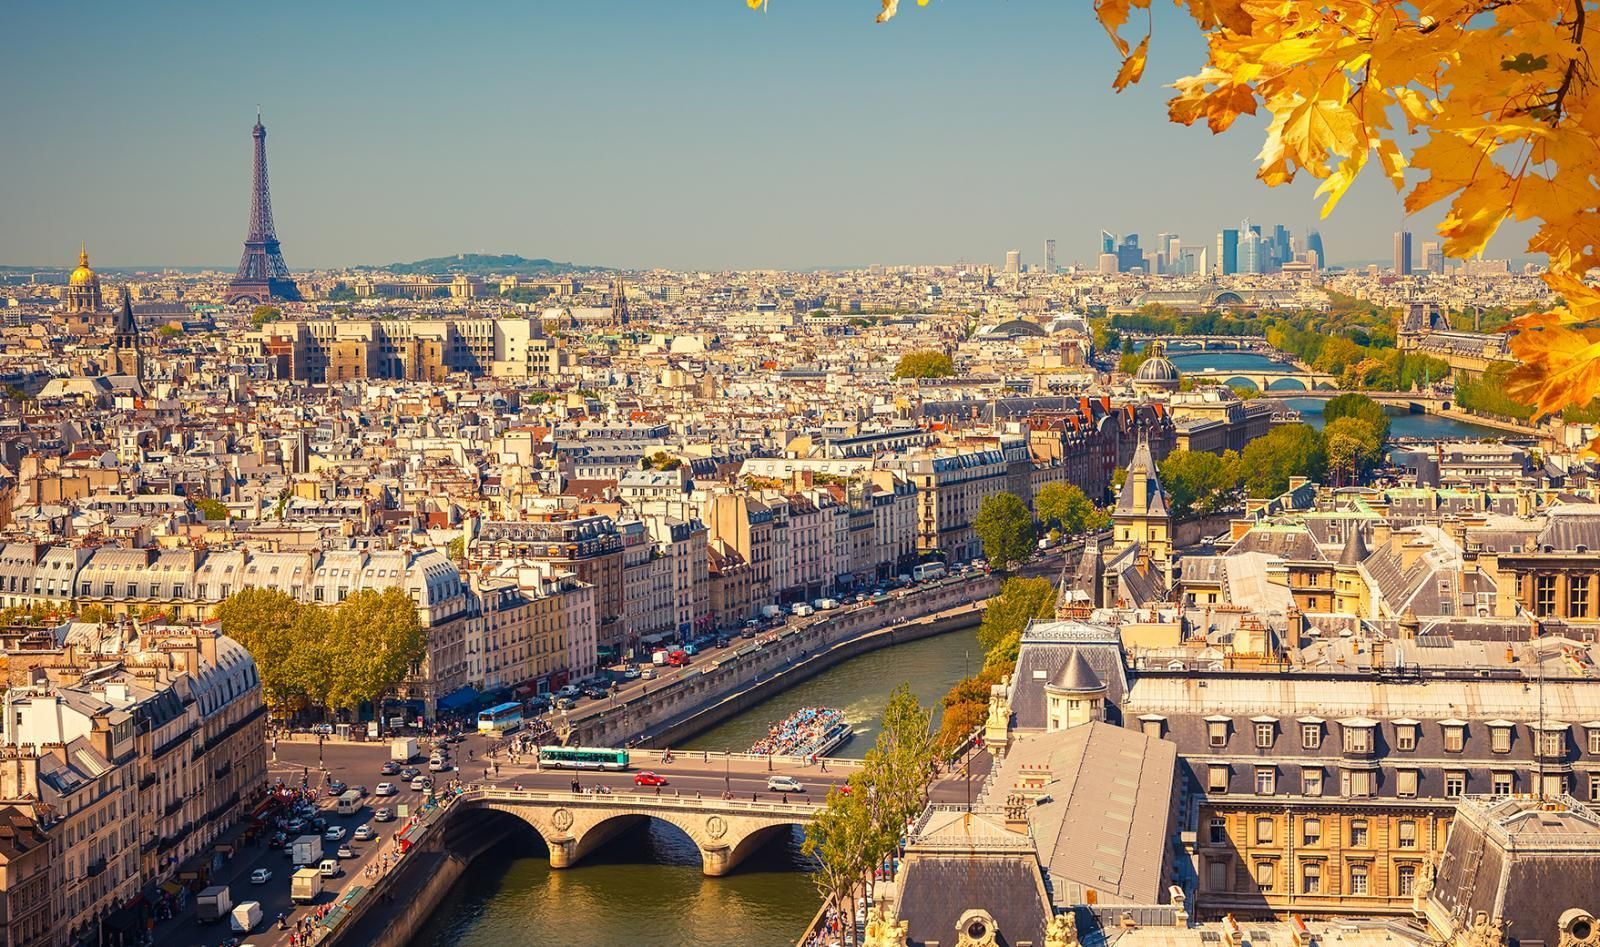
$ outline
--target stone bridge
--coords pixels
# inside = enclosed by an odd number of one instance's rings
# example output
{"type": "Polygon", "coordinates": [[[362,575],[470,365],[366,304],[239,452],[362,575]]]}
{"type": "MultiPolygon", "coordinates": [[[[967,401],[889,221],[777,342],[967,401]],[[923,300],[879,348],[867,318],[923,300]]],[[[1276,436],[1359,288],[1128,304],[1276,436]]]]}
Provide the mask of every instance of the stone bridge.
{"type": "Polygon", "coordinates": [[[549,847],[551,868],[570,868],[606,841],[645,819],[655,818],[673,825],[686,834],[700,849],[704,875],[720,876],[729,872],[745,857],[781,831],[808,823],[820,805],[807,802],[761,802],[626,792],[596,794],[489,787],[467,791],[451,806],[456,819],[475,810],[505,813],[531,825],[549,847]]]}
{"type": "Polygon", "coordinates": [[[1146,333],[1119,332],[1122,339],[1136,343],[1145,343],[1155,339],[1166,341],[1169,354],[1177,354],[1187,352],[1217,350],[1271,350],[1265,336],[1201,335],[1165,336],[1146,333]]]}
{"type": "Polygon", "coordinates": [[[1217,369],[1195,372],[1184,372],[1185,377],[1198,383],[1207,382],[1231,386],[1241,383],[1245,383],[1261,391],[1307,391],[1337,388],[1338,378],[1331,374],[1293,369],[1277,371],[1217,369]]]}
{"type": "Polygon", "coordinates": [[[1319,388],[1310,392],[1280,388],[1262,392],[1263,397],[1273,398],[1311,397],[1330,398],[1349,393],[1361,394],[1381,404],[1404,408],[1415,412],[1432,413],[1448,411],[1453,407],[1451,394],[1431,390],[1416,392],[1349,391],[1334,388],[1319,388]]]}

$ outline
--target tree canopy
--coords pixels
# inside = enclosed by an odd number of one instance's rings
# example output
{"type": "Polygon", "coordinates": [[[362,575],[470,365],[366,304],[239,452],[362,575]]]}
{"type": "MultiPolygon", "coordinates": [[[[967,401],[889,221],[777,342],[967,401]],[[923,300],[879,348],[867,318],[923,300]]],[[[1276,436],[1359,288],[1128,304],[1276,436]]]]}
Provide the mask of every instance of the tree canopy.
{"type": "Polygon", "coordinates": [[[1006,569],[1010,563],[1026,561],[1035,549],[1036,529],[1033,516],[1021,499],[1007,491],[984,497],[972,522],[973,529],[982,544],[985,555],[996,568],[1006,569]]]}
{"type": "Polygon", "coordinates": [[[1241,457],[1245,486],[1250,497],[1273,497],[1286,491],[1291,477],[1300,475],[1319,482],[1326,473],[1327,463],[1326,445],[1322,434],[1305,423],[1274,427],[1267,435],[1248,443],[1241,457]]]}
{"type": "Polygon", "coordinates": [[[907,353],[901,357],[896,366],[894,373],[896,379],[908,378],[927,379],[950,377],[955,374],[954,362],[949,355],[935,350],[920,350],[907,353]]]}
{"type": "Polygon", "coordinates": [[[1215,512],[1227,506],[1243,482],[1241,458],[1237,452],[1228,451],[1221,455],[1205,452],[1174,450],[1158,466],[1159,477],[1168,495],[1174,515],[1182,516],[1194,512],[1215,512]]]}
{"type": "Polygon", "coordinates": [[[256,658],[268,705],[281,714],[313,707],[329,710],[354,710],[389,693],[423,659],[427,640],[410,597],[402,589],[359,590],[335,606],[305,605],[280,590],[248,588],[232,594],[216,607],[223,632],[241,643],[256,658]]]}
{"type": "Polygon", "coordinates": [[[1339,483],[1348,484],[1356,482],[1382,461],[1384,441],[1372,424],[1365,420],[1354,416],[1343,416],[1329,423],[1323,433],[1328,469],[1339,483]]]}
{"type": "MultiPolygon", "coordinates": [[[[1560,303],[1513,319],[1510,347],[1521,363],[1509,374],[1507,394],[1531,406],[1535,418],[1587,404],[1600,393],[1600,288],[1584,282],[1585,272],[1600,264],[1600,76],[1591,61],[1600,11],[1596,0],[1438,0],[1401,4],[1380,0],[1177,0],[1206,39],[1206,61],[1196,73],[1175,82],[1169,120],[1224,133],[1240,115],[1269,115],[1256,176],[1270,187],[1290,183],[1302,172],[1320,180],[1326,217],[1376,154],[1379,172],[1402,196],[1408,214],[1449,202],[1439,230],[1447,257],[1477,257],[1507,220],[1534,224],[1526,250],[1549,258],[1544,280],[1560,303]]],[[[1150,0],[1093,0],[1095,14],[1124,59],[1111,84],[1118,92],[1143,78],[1154,26],[1150,0]]],[[[900,0],[880,0],[879,23],[896,15],[900,0]]]]}
{"type": "Polygon", "coordinates": [[[1064,533],[1073,534],[1102,529],[1110,525],[1110,517],[1104,511],[1097,509],[1080,487],[1074,484],[1053,482],[1040,487],[1035,497],[1035,509],[1039,520],[1045,527],[1059,530],[1064,533]]]}
{"type": "Polygon", "coordinates": [[[1391,425],[1390,419],[1383,407],[1371,398],[1361,394],[1350,392],[1333,397],[1325,403],[1323,413],[1325,421],[1330,425],[1341,418],[1352,417],[1363,421],[1370,425],[1376,434],[1380,443],[1387,439],[1391,425]]]}

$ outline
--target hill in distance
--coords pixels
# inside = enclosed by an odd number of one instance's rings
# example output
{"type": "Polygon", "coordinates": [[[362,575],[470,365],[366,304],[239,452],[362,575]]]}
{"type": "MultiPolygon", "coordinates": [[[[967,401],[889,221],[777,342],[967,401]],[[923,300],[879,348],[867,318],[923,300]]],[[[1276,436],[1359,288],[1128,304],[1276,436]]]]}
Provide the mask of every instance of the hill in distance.
{"type": "Polygon", "coordinates": [[[514,254],[490,254],[464,253],[451,256],[431,258],[408,263],[394,263],[380,268],[396,274],[432,276],[453,275],[459,273],[470,275],[499,275],[552,276],[583,272],[605,271],[610,268],[554,261],[547,259],[530,259],[514,254]]]}

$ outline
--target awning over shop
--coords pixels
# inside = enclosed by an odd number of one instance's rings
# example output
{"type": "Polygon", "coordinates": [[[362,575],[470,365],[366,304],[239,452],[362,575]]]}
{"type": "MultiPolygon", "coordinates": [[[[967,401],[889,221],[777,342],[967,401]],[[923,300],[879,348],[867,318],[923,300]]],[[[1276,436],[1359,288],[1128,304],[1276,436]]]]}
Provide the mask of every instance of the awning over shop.
{"type": "Polygon", "coordinates": [[[462,709],[471,705],[479,698],[479,692],[471,686],[463,686],[438,701],[437,708],[442,711],[452,711],[462,709]]]}
{"type": "Polygon", "coordinates": [[[647,645],[654,644],[672,637],[672,633],[658,633],[656,634],[641,636],[640,641],[640,645],[647,645]]]}

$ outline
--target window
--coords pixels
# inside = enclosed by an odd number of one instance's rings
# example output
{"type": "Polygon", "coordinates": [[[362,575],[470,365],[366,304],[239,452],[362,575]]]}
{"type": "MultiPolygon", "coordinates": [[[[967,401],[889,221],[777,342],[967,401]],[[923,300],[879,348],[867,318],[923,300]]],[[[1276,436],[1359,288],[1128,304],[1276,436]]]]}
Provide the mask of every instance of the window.
{"type": "Polygon", "coordinates": [[[1160,719],[1145,719],[1141,721],[1141,728],[1143,733],[1148,736],[1157,739],[1162,738],[1162,729],[1163,721],[1160,719]]]}
{"type": "Polygon", "coordinates": [[[1397,750],[1409,752],[1415,750],[1417,741],[1417,726],[1412,724],[1402,724],[1396,726],[1396,746],[1397,750]]]}
{"type": "Polygon", "coordinates": [[[1590,801],[1600,801],[1600,773],[1590,773],[1588,777],[1589,797],[1590,801]]]}
{"type": "Polygon", "coordinates": [[[1207,865],[1209,874],[1208,881],[1208,890],[1216,892],[1224,892],[1229,890],[1228,879],[1228,861],[1219,859],[1209,861],[1207,865]]]}
{"type": "Polygon", "coordinates": [[[1272,818],[1264,817],[1256,819],[1256,838],[1257,844],[1271,844],[1274,839],[1274,829],[1275,823],[1272,818]]]}
{"type": "Polygon", "coordinates": [[[1400,865],[1397,870],[1397,883],[1398,893],[1403,896],[1411,896],[1415,894],[1417,874],[1417,866],[1409,865],[1400,865]]]}
{"type": "Polygon", "coordinates": [[[1255,727],[1255,745],[1259,748],[1271,748],[1274,741],[1275,724],[1267,722],[1256,722],[1255,727]]]}
{"type": "Polygon", "coordinates": [[[1314,818],[1306,818],[1303,823],[1303,837],[1302,844],[1306,846],[1320,846],[1322,830],[1320,819],[1314,818]]]}
{"type": "Polygon", "coordinates": [[[1461,753],[1464,748],[1466,728],[1464,724],[1445,724],[1444,729],[1444,747],[1447,752],[1461,753]]]}
{"type": "Polygon", "coordinates": [[[1417,845],[1417,823],[1412,820],[1403,820],[1398,823],[1397,832],[1397,844],[1400,849],[1415,849],[1417,845]]]}
{"type": "Polygon", "coordinates": [[[1228,840],[1225,818],[1219,817],[1212,817],[1209,822],[1209,839],[1212,844],[1226,844],[1228,840]]]}
{"type": "Polygon", "coordinates": [[[1588,729],[1587,734],[1588,752],[1592,755],[1600,755],[1600,728],[1588,729]]]}
{"type": "Polygon", "coordinates": [[[1566,778],[1564,774],[1554,773],[1546,773],[1540,775],[1541,794],[1547,797],[1554,797],[1562,795],[1566,792],[1566,778]]]}
{"type": "Polygon", "coordinates": [[[1302,866],[1302,894],[1316,894],[1321,893],[1321,863],[1311,862],[1302,866]]]}
{"type": "Polygon", "coordinates": [[[1552,575],[1536,575],[1534,579],[1534,610],[1537,616],[1548,616],[1555,614],[1556,592],[1556,577],[1552,575]]]}
{"type": "Polygon", "coordinates": [[[1569,578],[1568,589],[1568,618],[1589,618],[1589,576],[1574,576],[1569,578]]]}
{"type": "Polygon", "coordinates": [[[1369,868],[1365,865],[1353,865],[1350,869],[1350,890],[1352,894],[1364,895],[1369,893],[1369,868]]]}
{"type": "Polygon", "coordinates": [[[1322,740],[1322,725],[1318,723],[1302,723],[1301,728],[1302,744],[1304,749],[1316,749],[1320,747],[1322,740]]]}
{"type": "Polygon", "coordinates": [[[1275,791],[1275,767],[1257,767],[1255,771],[1255,791],[1257,795],[1272,795],[1275,791]]]}
{"type": "Polygon", "coordinates": [[[1558,730],[1551,729],[1538,732],[1538,736],[1541,755],[1548,757],[1563,757],[1566,752],[1566,730],[1562,729],[1558,730]]]}
{"type": "Polygon", "coordinates": [[[1257,862],[1255,869],[1255,881],[1258,889],[1264,891],[1271,891],[1275,884],[1275,863],[1270,861],[1257,862]]]}
{"type": "Polygon", "coordinates": [[[1514,772],[1497,772],[1492,774],[1491,781],[1491,794],[1498,796],[1510,795],[1514,790],[1514,772]]]}
{"type": "Polygon", "coordinates": [[[1350,843],[1352,847],[1366,847],[1369,843],[1369,830],[1367,821],[1363,819],[1350,821],[1350,843]]]}
{"type": "Polygon", "coordinates": [[[1342,794],[1347,797],[1358,798],[1373,796],[1374,776],[1372,772],[1364,770],[1346,770],[1341,772],[1342,794]]]}
{"type": "Polygon", "coordinates": [[[1224,720],[1209,720],[1208,725],[1209,745],[1215,748],[1226,747],[1228,738],[1228,722],[1224,720]]]}
{"type": "Polygon", "coordinates": [[[1305,796],[1321,796],[1323,791],[1323,772],[1321,768],[1312,767],[1303,769],[1302,774],[1302,791],[1305,796]]]}
{"type": "Polygon", "coordinates": [[[1512,727],[1507,725],[1491,725],[1491,750],[1496,753],[1509,753],[1512,745],[1512,727]]]}
{"type": "Polygon", "coordinates": [[[1228,765],[1224,764],[1208,766],[1208,792],[1222,794],[1227,792],[1230,772],[1228,765]]]}
{"type": "Polygon", "coordinates": [[[1444,783],[1446,798],[1458,798],[1464,794],[1466,782],[1466,773],[1458,771],[1446,772],[1444,783]]]}
{"type": "Polygon", "coordinates": [[[1413,769],[1401,769],[1396,772],[1396,795],[1402,797],[1414,797],[1418,794],[1419,772],[1413,769]]]}
{"type": "Polygon", "coordinates": [[[1371,752],[1372,746],[1372,733],[1371,728],[1364,726],[1353,726],[1347,725],[1343,727],[1344,749],[1345,753],[1364,754],[1371,752]]]}

